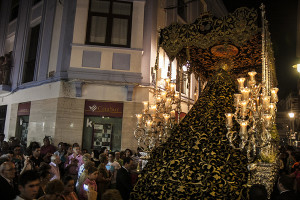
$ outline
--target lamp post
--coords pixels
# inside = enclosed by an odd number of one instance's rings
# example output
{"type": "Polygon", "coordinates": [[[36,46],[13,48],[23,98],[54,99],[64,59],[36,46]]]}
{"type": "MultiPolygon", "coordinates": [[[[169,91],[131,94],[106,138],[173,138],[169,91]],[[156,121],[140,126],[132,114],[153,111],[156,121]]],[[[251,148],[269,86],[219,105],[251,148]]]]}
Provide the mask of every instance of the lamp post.
{"type": "Polygon", "coordinates": [[[292,145],[292,138],[294,135],[294,122],[295,114],[293,112],[289,112],[288,114],[290,119],[290,130],[289,141],[289,145],[292,145]]]}

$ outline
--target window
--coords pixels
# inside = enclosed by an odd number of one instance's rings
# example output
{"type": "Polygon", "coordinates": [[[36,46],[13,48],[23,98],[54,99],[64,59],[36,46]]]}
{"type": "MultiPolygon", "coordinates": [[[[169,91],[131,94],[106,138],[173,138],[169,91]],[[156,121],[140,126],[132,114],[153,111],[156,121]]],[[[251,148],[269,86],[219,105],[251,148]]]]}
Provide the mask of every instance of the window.
{"type": "Polygon", "coordinates": [[[109,46],[118,46],[129,47],[130,45],[131,30],[132,12],[132,3],[128,2],[111,0],[91,0],[90,3],[89,14],[88,19],[87,32],[86,43],[91,44],[97,44],[109,46]]]}
{"type": "Polygon", "coordinates": [[[19,0],[13,0],[11,4],[10,18],[9,19],[10,22],[14,20],[18,17],[19,5],[19,0]]]}
{"type": "Polygon", "coordinates": [[[30,33],[28,37],[29,39],[27,47],[26,57],[24,65],[22,83],[30,82],[34,80],[35,67],[36,59],[38,44],[39,35],[40,25],[38,25],[32,28],[31,27],[30,33]]]}

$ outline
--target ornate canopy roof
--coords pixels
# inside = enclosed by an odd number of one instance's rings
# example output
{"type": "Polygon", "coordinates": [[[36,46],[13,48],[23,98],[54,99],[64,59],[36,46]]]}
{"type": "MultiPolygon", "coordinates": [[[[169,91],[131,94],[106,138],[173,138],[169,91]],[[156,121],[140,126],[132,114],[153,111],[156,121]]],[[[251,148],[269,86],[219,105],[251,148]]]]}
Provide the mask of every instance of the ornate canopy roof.
{"type": "MultiPolygon", "coordinates": [[[[159,46],[163,48],[166,53],[171,60],[177,59],[180,64],[185,64],[188,60],[189,64],[189,70],[199,76],[203,79],[207,79],[221,66],[227,65],[231,73],[236,76],[245,76],[247,72],[254,70],[260,74],[262,70],[262,38],[261,29],[258,25],[258,15],[256,9],[240,8],[234,12],[223,18],[216,18],[209,14],[202,15],[193,24],[173,24],[161,30],[160,37],[159,46]]],[[[270,37],[266,37],[265,50],[268,60],[267,64],[269,65],[271,73],[272,85],[277,85],[274,62],[273,52],[270,37]]],[[[265,35],[269,36],[269,32],[265,35]]]]}

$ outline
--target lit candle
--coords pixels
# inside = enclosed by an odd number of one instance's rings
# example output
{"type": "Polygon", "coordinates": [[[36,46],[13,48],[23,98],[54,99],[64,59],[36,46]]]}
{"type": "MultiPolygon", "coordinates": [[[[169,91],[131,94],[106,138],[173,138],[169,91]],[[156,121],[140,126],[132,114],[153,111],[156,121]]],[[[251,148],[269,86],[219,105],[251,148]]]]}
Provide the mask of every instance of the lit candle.
{"type": "Polygon", "coordinates": [[[154,116],[156,112],[156,107],[158,106],[154,105],[151,105],[149,111],[150,115],[152,116],[153,115],[154,116]]]}
{"type": "Polygon", "coordinates": [[[225,114],[226,118],[226,126],[229,128],[233,127],[232,126],[232,120],[233,114],[231,113],[227,113],[225,114]]]}
{"type": "Polygon", "coordinates": [[[147,130],[151,130],[151,127],[153,122],[151,120],[147,120],[146,122],[147,130]]]}
{"type": "Polygon", "coordinates": [[[241,91],[242,95],[242,99],[244,100],[248,100],[249,99],[250,89],[248,88],[243,88],[241,91]]]}
{"type": "Polygon", "coordinates": [[[179,94],[177,93],[173,95],[175,96],[174,97],[178,99],[179,98],[179,94]]]}
{"type": "Polygon", "coordinates": [[[279,89],[277,88],[272,88],[271,91],[271,100],[274,104],[275,103],[278,101],[278,97],[277,94],[279,89]]]}
{"type": "Polygon", "coordinates": [[[161,94],[162,99],[165,99],[166,98],[166,94],[167,94],[164,90],[161,94]]]}
{"type": "Polygon", "coordinates": [[[171,112],[171,118],[174,118],[175,116],[175,110],[171,110],[170,114],[171,112]]]}
{"type": "Polygon", "coordinates": [[[165,104],[166,107],[169,107],[171,104],[171,98],[167,98],[165,104]]]}
{"type": "Polygon", "coordinates": [[[161,102],[161,97],[159,96],[157,96],[156,101],[157,102],[159,102],[157,103],[161,102]]]}
{"type": "Polygon", "coordinates": [[[170,115],[165,113],[166,114],[163,114],[164,119],[166,124],[167,124],[170,117],[170,115]]]}
{"type": "Polygon", "coordinates": [[[240,124],[240,133],[245,136],[247,133],[247,125],[248,125],[247,121],[242,121],[240,124]]]}
{"type": "Polygon", "coordinates": [[[241,100],[242,95],[240,94],[234,94],[234,103],[235,107],[238,107],[239,103],[241,100]]]}
{"type": "Polygon", "coordinates": [[[245,78],[239,78],[237,79],[239,86],[239,90],[242,90],[244,87],[245,78]]]}
{"type": "Polygon", "coordinates": [[[265,123],[266,128],[271,128],[271,126],[272,122],[271,124],[272,115],[270,114],[266,114],[264,115],[265,123]]]}
{"type": "Polygon", "coordinates": [[[270,103],[270,107],[269,105],[270,109],[270,113],[272,116],[276,116],[275,115],[276,106],[275,103],[270,103]]]}
{"type": "Polygon", "coordinates": [[[255,75],[258,74],[254,71],[250,72],[248,72],[248,74],[250,78],[249,83],[251,86],[255,85],[256,81],[255,80],[255,75]]]}
{"type": "Polygon", "coordinates": [[[143,103],[144,105],[144,109],[147,110],[148,110],[148,101],[144,101],[143,103]]]}
{"type": "Polygon", "coordinates": [[[142,114],[136,114],[138,124],[142,123],[141,122],[142,116],[142,114]]]}
{"type": "Polygon", "coordinates": [[[173,83],[170,84],[171,91],[174,91],[175,89],[175,84],[173,83]]]}
{"type": "Polygon", "coordinates": [[[263,104],[263,106],[265,110],[268,110],[270,105],[270,96],[265,96],[262,98],[263,104]]]}
{"type": "Polygon", "coordinates": [[[248,101],[245,100],[241,101],[240,105],[241,103],[241,112],[242,116],[245,116],[246,114],[247,107],[248,101]]]}

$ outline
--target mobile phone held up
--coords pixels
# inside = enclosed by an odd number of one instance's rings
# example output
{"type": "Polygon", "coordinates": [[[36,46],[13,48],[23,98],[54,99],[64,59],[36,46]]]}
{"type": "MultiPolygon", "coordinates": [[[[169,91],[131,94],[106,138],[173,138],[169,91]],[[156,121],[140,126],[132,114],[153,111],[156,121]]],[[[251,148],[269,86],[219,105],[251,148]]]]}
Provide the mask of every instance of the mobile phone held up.
{"type": "Polygon", "coordinates": [[[88,185],[84,184],[83,187],[83,188],[85,191],[89,191],[88,185]]]}

